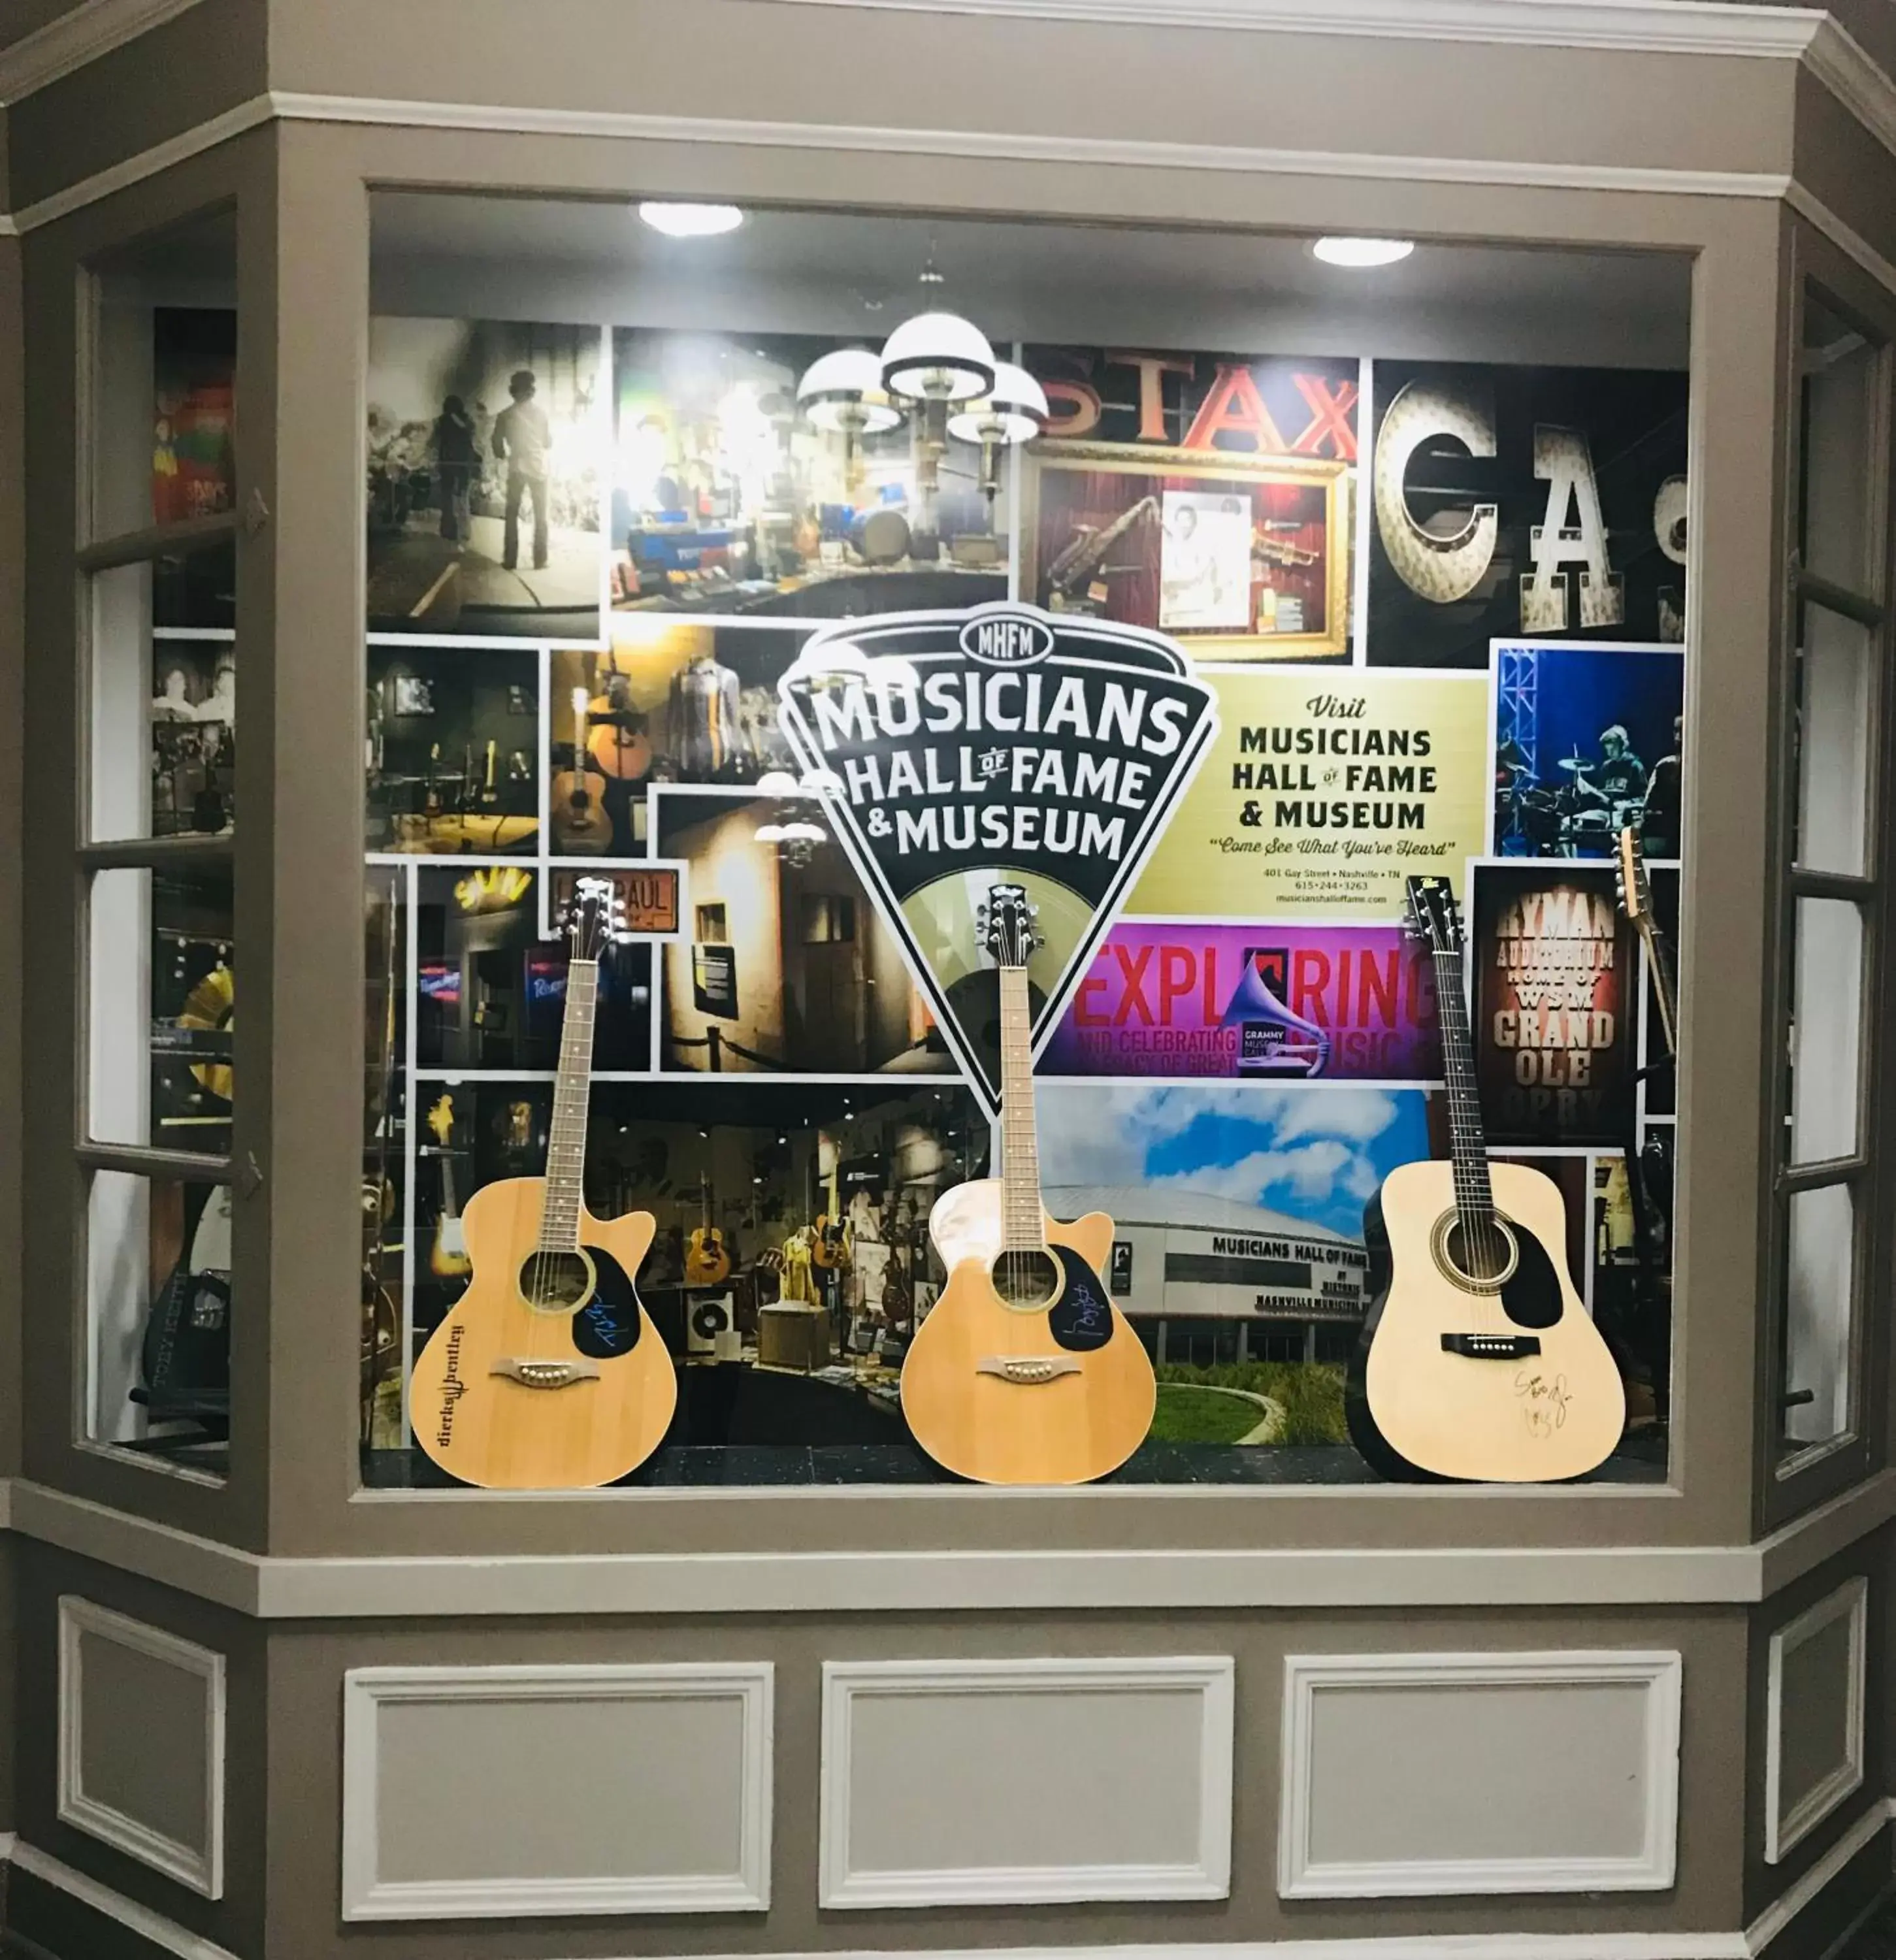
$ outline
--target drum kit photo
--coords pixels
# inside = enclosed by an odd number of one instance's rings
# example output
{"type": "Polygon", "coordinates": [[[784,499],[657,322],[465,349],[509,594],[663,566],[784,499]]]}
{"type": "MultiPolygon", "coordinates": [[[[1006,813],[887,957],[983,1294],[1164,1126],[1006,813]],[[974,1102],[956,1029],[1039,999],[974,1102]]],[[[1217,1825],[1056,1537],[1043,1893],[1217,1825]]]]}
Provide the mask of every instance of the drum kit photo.
{"type": "Polygon", "coordinates": [[[1627,825],[1638,826],[1643,816],[1642,798],[1614,794],[1589,780],[1602,768],[1576,752],[1555,762],[1561,778],[1557,788],[1545,788],[1535,779],[1525,754],[1511,737],[1502,742],[1495,755],[1498,848],[1503,854],[1557,858],[1594,857],[1608,854],[1613,838],[1627,825]]]}

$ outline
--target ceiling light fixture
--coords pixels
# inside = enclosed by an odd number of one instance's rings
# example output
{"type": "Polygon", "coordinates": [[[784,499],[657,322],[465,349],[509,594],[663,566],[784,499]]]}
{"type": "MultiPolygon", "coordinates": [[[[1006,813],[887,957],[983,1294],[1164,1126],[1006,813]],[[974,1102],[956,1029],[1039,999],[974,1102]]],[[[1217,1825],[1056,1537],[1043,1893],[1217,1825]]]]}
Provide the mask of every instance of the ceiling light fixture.
{"type": "Polygon", "coordinates": [[[885,343],[882,356],[882,383],[889,394],[917,402],[959,402],[985,395],[994,384],[997,362],[994,350],[985,336],[971,323],[951,312],[940,310],[921,313],[899,324],[885,343]]]}
{"type": "Polygon", "coordinates": [[[1354,269],[1373,269],[1395,263],[1410,256],[1415,250],[1414,241],[1399,239],[1354,236],[1325,236],[1315,240],[1310,248],[1315,257],[1331,265],[1354,269]]]}
{"type": "Polygon", "coordinates": [[[845,476],[853,485],[857,475],[856,445],[859,437],[897,427],[902,417],[883,387],[881,361],[874,352],[865,348],[848,348],[821,356],[803,374],[797,387],[797,404],[813,427],[844,436],[845,476]]]}
{"type": "Polygon", "coordinates": [[[744,222],[744,212],[736,206],[723,204],[655,202],[643,202],[638,207],[639,218],[647,225],[666,236],[675,238],[692,238],[715,236],[733,231],[744,222]]]}
{"type": "Polygon", "coordinates": [[[978,445],[981,450],[981,488],[991,505],[999,488],[998,462],[1000,449],[1026,442],[1040,433],[1051,412],[1041,385],[1023,368],[1011,362],[998,361],[992,388],[985,397],[968,404],[949,418],[946,428],[950,437],[978,445]]]}

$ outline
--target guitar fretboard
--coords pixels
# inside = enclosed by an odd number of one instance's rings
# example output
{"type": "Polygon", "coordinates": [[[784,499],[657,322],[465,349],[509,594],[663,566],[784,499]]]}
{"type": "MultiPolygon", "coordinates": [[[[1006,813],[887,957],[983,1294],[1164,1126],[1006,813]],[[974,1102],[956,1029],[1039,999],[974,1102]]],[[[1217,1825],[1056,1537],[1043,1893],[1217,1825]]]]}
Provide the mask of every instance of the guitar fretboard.
{"type": "Polygon", "coordinates": [[[574,959],[569,963],[561,1049],[556,1077],[546,1172],[546,1195],[539,1243],[541,1252],[571,1252],[579,1243],[591,1058],[598,978],[597,962],[574,959]]]}
{"type": "Polygon", "coordinates": [[[1457,1209],[1465,1236],[1490,1223],[1495,1214],[1463,988],[1462,957],[1459,950],[1437,949],[1433,953],[1450,1115],[1454,1184],[1457,1209]]]}
{"type": "Polygon", "coordinates": [[[1009,1251],[1040,1250],[1045,1243],[1034,1109],[1031,1045],[1031,1011],[1026,969],[1023,966],[1000,968],[1004,1220],[1004,1247],[1009,1251]]]}

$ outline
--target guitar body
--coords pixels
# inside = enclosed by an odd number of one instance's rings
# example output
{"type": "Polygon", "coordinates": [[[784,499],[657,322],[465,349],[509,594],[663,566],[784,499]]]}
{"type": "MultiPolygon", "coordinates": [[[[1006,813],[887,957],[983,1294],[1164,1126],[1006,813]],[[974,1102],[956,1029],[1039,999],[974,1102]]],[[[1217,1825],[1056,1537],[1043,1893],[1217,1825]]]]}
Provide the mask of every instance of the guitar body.
{"type": "Polygon", "coordinates": [[[462,1217],[444,1214],[437,1219],[428,1261],[431,1274],[438,1279],[461,1277],[470,1271],[471,1263],[466,1250],[465,1229],[462,1217]]]}
{"type": "Polygon", "coordinates": [[[588,772],[567,772],[555,776],[549,794],[549,809],[555,848],[562,855],[607,855],[612,846],[613,826],[602,804],[603,781],[588,772]]]}
{"type": "Polygon", "coordinates": [[[610,698],[596,698],[591,703],[591,718],[595,724],[588,736],[587,749],[590,760],[608,777],[625,781],[642,781],[649,773],[654,755],[642,718],[616,713],[610,698]]]}
{"type": "Polygon", "coordinates": [[[721,1229],[714,1227],[694,1228],[688,1239],[684,1262],[685,1283],[688,1287],[699,1287],[717,1285],[730,1276],[732,1262],[721,1229]]]}
{"type": "Polygon", "coordinates": [[[826,1214],[817,1216],[811,1249],[813,1259],[819,1267],[826,1269],[848,1268],[853,1264],[853,1249],[850,1229],[845,1220],[826,1214]]]}
{"type": "Polygon", "coordinates": [[[953,1188],[934,1206],[929,1229],[950,1274],[946,1287],[914,1335],[902,1367],[900,1393],[904,1414],[921,1447],[948,1470],[975,1481],[1010,1484],[1071,1484],[1096,1479],[1119,1467],[1146,1437],[1156,1408],[1153,1366],[1129,1323],[1109,1300],[1099,1274],[1110,1258],[1114,1227],[1106,1214],[1094,1212],[1068,1224],[1045,1217],[1045,1244],[1061,1270],[1058,1297],[1048,1306],[1023,1309],[1008,1306],[994,1286],[991,1268],[1004,1247],[1002,1182],[983,1179],[953,1188]],[[1008,1379],[1008,1363],[1020,1368],[1021,1379],[1008,1379]]]}
{"type": "Polygon", "coordinates": [[[581,1209],[579,1242],[591,1259],[596,1278],[593,1296],[575,1312],[539,1312],[522,1297],[518,1275],[535,1253],[546,1191],[544,1179],[525,1176],[488,1184],[471,1198],[461,1218],[473,1278],[427,1344],[413,1373],[409,1413],[417,1443],[437,1464],[463,1481],[486,1488],[518,1489],[585,1488],[609,1484],[637,1468],[663,1440],[675,1409],[677,1383],[671,1357],[637,1296],[634,1279],[657,1230],[654,1217],[643,1211],[604,1221],[581,1209]],[[571,1366],[579,1378],[559,1386],[533,1386],[494,1369],[517,1363],[571,1366]]]}
{"type": "Polygon", "coordinates": [[[1544,1175],[1522,1165],[1494,1162],[1489,1169],[1497,1211],[1512,1228],[1518,1250],[1513,1272],[1497,1294],[1459,1284],[1436,1255],[1439,1227],[1455,1210],[1453,1164],[1436,1160],[1404,1164],[1391,1172],[1365,1214],[1372,1303],[1347,1386],[1345,1406],[1352,1440],[1371,1465],[1389,1477],[1535,1483],[1573,1478],[1598,1468],[1618,1445],[1625,1421],[1624,1394],[1618,1367],[1578,1296],[1565,1265],[1565,1207],[1557,1188],[1544,1175]],[[1443,1338],[1464,1335],[1538,1342],[1538,1353],[1489,1358],[1445,1351],[1443,1338]]]}

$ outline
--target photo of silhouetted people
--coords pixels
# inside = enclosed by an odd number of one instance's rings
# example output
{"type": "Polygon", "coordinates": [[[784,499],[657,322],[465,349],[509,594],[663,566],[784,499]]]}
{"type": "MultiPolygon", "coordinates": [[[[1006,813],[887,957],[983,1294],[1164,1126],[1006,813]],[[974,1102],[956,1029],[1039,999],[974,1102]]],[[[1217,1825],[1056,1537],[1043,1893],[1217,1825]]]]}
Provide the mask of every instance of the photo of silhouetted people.
{"type": "Polygon", "coordinates": [[[600,642],[606,574],[601,520],[603,337],[599,329],[512,322],[454,321],[379,317],[371,321],[365,458],[368,520],[367,628],[373,633],[591,644],[600,642]]]}

